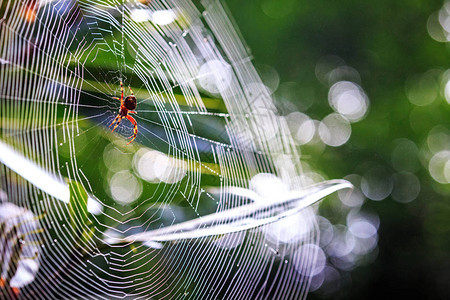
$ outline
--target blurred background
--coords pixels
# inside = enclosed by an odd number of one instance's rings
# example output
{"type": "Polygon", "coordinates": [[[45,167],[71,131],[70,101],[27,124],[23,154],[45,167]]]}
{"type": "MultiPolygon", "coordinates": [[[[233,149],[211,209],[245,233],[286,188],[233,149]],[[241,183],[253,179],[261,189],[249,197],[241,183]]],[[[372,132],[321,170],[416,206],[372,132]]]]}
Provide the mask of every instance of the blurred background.
{"type": "MultiPolygon", "coordinates": [[[[321,214],[335,226],[347,226],[352,209],[360,207],[360,211],[368,214],[374,227],[378,227],[378,245],[368,251],[364,259],[349,264],[338,255],[329,255],[328,259],[333,270],[330,281],[309,295],[309,299],[324,298],[366,299],[402,297],[437,299],[447,298],[450,293],[450,241],[448,237],[450,226],[450,95],[449,70],[450,2],[436,0],[398,1],[322,1],[267,0],[249,1],[227,0],[227,5],[249,48],[264,83],[273,91],[280,113],[285,116],[301,153],[302,163],[325,174],[330,178],[347,178],[357,186],[356,192],[349,198],[328,198],[320,207],[321,214]],[[320,129],[323,123],[327,124],[328,131],[320,129]]],[[[351,244],[347,238],[345,245],[351,244]]]]}
{"type": "MultiPolygon", "coordinates": [[[[0,139],[30,160],[72,183],[67,206],[55,201],[45,193],[28,191],[30,183],[11,171],[11,167],[0,165],[0,201],[15,204],[1,210],[0,220],[4,225],[11,210],[22,213],[18,207],[26,208],[34,220],[42,218],[45,230],[39,233],[35,272],[22,293],[32,298],[42,291],[49,298],[113,296],[123,298],[123,290],[133,299],[136,287],[117,280],[117,287],[104,286],[90,277],[84,282],[69,274],[103,274],[101,270],[109,270],[106,279],[151,277],[142,284],[144,296],[165,288],[158,274],[151,273],[152,267],[163,265],[168,272],[194,283],[187,288],[183,281],[168,280],[175,293],[163,292],[161,297],[182,294],[195,299],[196,285],[215,286],[217,278],[197,282],[190,269],[203,276],[205,272],[215,272],[215,268],[204,268],[202,260],[215,263],[222,252],[223,265],[230,266],[230,279],[235,273],[254,276],[260,257],[287,271],[288,278],[269,272],[260,283],[262,290],[268,282],[277,288],[311,281],[308,299],[351,299],[407,298],[447,299],[450,292],[450,166],[450,73],[448,58],[450,35],[450,2],[431,0],[371,1],[223,0],[241,34],[264,85],[255,80],[239,83],[245,92],[240,99],[256,100],[259,94],[272,95],[279,114],[269,107],[255,105],[251,111],[271,146],[278,137],[285,138],[280,128],[265,127],[264,113],[279,125],[287,124],[300,155],[282,153],[272,164],[300,170],[296,179],[305,186],[331,179],[345,178],[355,185],[353,192],[339,191],[304,212],[245,235],[203,244],[186,242],[109,248],[109,240],[118,232],[138,233],[207,215],[221,208],[241,204],[222,200],[217,189],[223,185],[213,144],[231,145],[228,129],[233,127],[240,143],[246,142],[247,116],[240,115],[244,123],[230,123],[227,103],[223,97],[234,76],[222,48],[216,46],[223,26],[214,32],[203,22],[221,22],[195,1],[202,18],[185,18],[155,1],[122,1],[30,0],[19,2],[0,0],[1,58],[1,116],[0,139]],[[127,146],[124,138],[134,134],[131,122],[123,122],[113,134],[108,127],[117,115],[120,103],[111,97],[120,95],[120,81],[131,87],[139,101],[137,119],[139,132],[135,141],[127,146]],[[202,101],[198,103],[178,84],[170,85],[169,94],[163,84],[150,87],[142,78],[174,75],[174,82],[193,82],[202,101]],[[83,209],[75,208],[77,196],[87,201],[88,193],[104,204],[102,213],[89,211],[89,218],[83,217],[81,230],[72,223],[83,209]],[[40,75],[46,63],[53,70],[60,64],[69,76],[53,72],[31,89],[26,84],[40,75]],[[234,264],[241,245],[251,245],[247,260],[248,274],[234,264]],[[54,281],[47,280],[66,267],[57,260],[66,254],[71,269],[54,281]],[[149,55],[141,49],[161,54],[159,67],[147,66],[149,55]],[[76,253],[99,267],[96,273],[82,263],[70,263],[77,258],[76,253]],[[193,50],[186,60],[172,56],[175,47],[193,50]],[[120,258],[123,265],[110,271],[106,255],[120,258]],[[197,74],[184,73],[173,66],[184,66],[195,62],[197,74]],[[199,155],[193,158],[182,151],[184,143],[195,148],[199,155]],[[318,229],[305,217],[317,211],[318,229]],[[11,30],[17,16],[24,35],[11,30]],[[309,233],[320,229],[318,247],[309,233]],[[216,60],[207,60],[200,50],[217,55],[216,60]],[[316,265],[312,268],[302,266],[303,256],[316,265]],[[72,190],[83,186],[87,191],[81,197],[72,190]],[[39,255],[43,255],[42,266],[37,274],[39,255]],[[180,272],[177,260],[187,262],[180,272]],[[182,132],[175,124],[189,124],[182,132]],[[24,83],[24,88],[15,87],[16,82],[24,83]],[[196,110],[204,104],[206,113],[196,110]],[[21,6],[12,15],[9,9],[21,6]],[[71,20],[66,27],[60,20],[71,20]],[[80,75],[79,61],[85,72],[80,75]],[[95,284],[103,288],[90,290],[95,284]],[[178,191],[189,191],[188,197],[178,191]]],[[[289,189],[271,170],[258,170],[241,178],[244,185],[264,196],[277,196],[289,189]]],[[[242,174],[249,166],[230,163],[230,170],[242,174]]],[[[180,11],[187,13],[189,6],[180,4],[180,11]]],[[[231,281],[224,281],[222,286],[233,286],[231,281]]],[[[246,292],[247,286],[234,284],[246,292]]],[[[240,106],[244,101],[230,101],[240,106]]],[[[239,63],[248,64],[245,56],[239,63]]],[[[21,224],[15,216],[13,224],[21,224]]]]}

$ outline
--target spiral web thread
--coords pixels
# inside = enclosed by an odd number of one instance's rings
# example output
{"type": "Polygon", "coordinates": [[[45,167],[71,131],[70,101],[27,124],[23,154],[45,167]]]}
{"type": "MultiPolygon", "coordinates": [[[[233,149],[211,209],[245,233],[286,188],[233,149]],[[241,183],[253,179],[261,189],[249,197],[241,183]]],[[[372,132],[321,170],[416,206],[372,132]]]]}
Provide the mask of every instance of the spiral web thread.
{"type": "MultiPolygon", "coordinates": [[[[221,2],[209,0],[193,3],[189,1],[1,1],[0,41],[1,141],[20,156],[38,168],[58,183],[38,187],[4,164],[1,169],[2,210],[9,213],[1,219],[2,224],[21,229],[12,238],[31,248],[14,261],[7,259],[0,266],[4,271],[14,263],[36,268],[24,272],[32,278],[15,284],[20,292],[2,289],[2,294],[24,298],[163,299],[179,298],[200,299],[300,299],[306,296],[316,251],[297,250],[302,245],[317,244],[318,233],[311,207],[294,214],[302,228],[283,228],[298,232],[290,242],[276,240],[277,222],[266,224],[258,220],[283,214],[291,204],[280,201],[280,186],[289,191],[302,190],[299,159],[286,124],[278,116],[269,91],[261,82],[251,62],[251,58],[221,2]],[[231,220],[213,219],[207,228],[210,232],[202,237],[195,236],[168,241],[161,239],[132,241],[139,233],[170,228],[174,225],[243,206],[256,201],[249,196],[248,191],[258,196],[257,201],[279,201],[273,205],[265,203],[256,213],[242,214],[231,220]],[[120,97],[120,81],[124,82],[125,96],[130,94],[128,86],[132,87],[138,102],[136,119],[139,131],[135,142],[127,147],[125,137],[132,134],[132,126],[125,119],[112,135],[108,126],[118,113],[120,103],[111,97],[120,97]],[[98,209],[89,209],[88,216],[74,212],[66,193],[48,192],[55,185],[64,187],[68,180],[81,184],[98,209]],[[147,170],[136,163],[152,154],[167,171],[155,179],[134,175],[147,170]],[[127,197],[136,192],[135,200],[117,200],[117,191],[104,183],[111,177],[136,185],[120,195],[127,197]],[[235,226],[240,220],[248,229],[210,234],[215,227],[225,223],[235,226]],[[96,164],[102,160],[113,165],[98,177],[96,164]],[[21,222],[22,209],[32,213],[28,222],[21,222]],[[127,172],[119,168],[124,164],[129,164],[127,172]]],[[[11,229],[2,229],[2,239],[11,229]]]]}

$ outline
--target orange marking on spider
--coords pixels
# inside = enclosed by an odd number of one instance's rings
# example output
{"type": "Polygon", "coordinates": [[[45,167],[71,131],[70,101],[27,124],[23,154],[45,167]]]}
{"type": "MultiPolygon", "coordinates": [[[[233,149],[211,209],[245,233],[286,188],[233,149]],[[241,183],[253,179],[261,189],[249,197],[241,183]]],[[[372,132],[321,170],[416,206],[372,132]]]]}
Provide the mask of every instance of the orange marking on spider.
{"type": "Polygon", "coordinates": [[[120,105],[119,113],[113,121],[109,126],[110,127],[115,124],[112,130],[112,133],[118,127],[122,120],[122,119],[127,118],[133,125],[133,134],[130,138],[132,139],[127,144],[127,145],[134,141],[136,137],[138,132],[137,123],[135,119],[128,114],[138,114],[133,110],[137,107],[137,102],[131,87],[129,87],[131,94],[124,99],[124,93],[123,84],[120,80],[121,90],[121,98],[113,97],[112,98],[120,101],[121,107],[120,105]]]}

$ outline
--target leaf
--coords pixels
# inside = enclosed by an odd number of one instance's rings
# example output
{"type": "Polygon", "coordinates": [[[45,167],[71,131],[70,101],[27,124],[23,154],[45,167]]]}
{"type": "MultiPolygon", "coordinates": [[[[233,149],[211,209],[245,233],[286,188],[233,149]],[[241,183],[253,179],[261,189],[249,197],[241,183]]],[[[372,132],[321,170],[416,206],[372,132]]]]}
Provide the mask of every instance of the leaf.
{"type": "Polygon", "coordinates": [[[69,183],[70,196],[69,205],[69,209],[71,220],[72,228],[78,233],[84,232],[84,227],[91,224],[88,216],[87,205],[88,195],[82,184],[76,181],[71,180],[69,183]]]}
{"type": "Polygon", "coordinates": [[[86,244],[90,242],[88,241],[91,241],[94,235],[95,229],[93,226],[88,226],[90,227],[85,227],[82,234],[81,233],[80,241],[81,243],[85,243],[86,244]]]}

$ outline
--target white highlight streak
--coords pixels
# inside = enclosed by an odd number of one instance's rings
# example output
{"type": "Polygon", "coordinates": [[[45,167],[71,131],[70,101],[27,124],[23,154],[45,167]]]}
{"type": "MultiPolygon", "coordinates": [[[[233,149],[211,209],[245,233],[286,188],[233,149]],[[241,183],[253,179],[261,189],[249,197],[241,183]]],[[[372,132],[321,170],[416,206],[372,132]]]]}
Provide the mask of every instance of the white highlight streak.
{"type": "Polygon", "coordinates": [[[294,214],[335,192],[342,189],[352,189],[353,185],[347,181],[343,180],[330,180],[318,184],[301,191],[297,191],[289,193],[281,199],[267,199],[235,208],[212,214],[196,219],[184,222],[167,227],[146,232],[135,234],[116,241],[119,242],[134,242],[139,241],[143,242],[154,241],[158,242],[185,239],[190,239],[231,233],[250,229],[274,222],[281,219],[294,214]],[[280,211],[280,207],[285,209],[280,211]]]}
{"type": "MultiPolygon", "coordinates": [[[[46,172],[34,163],[23,156],[0,140],[0,162],[2,163],[38,188],[52,196],[66,203],[69,203],[70,197],[70,191],[68,185],[64,183],[54,176],[46,172]]],[[[102,213],[102,205],[90,196],[88,196],[87,208],[90,213],[97,214],[102,213]]]]}

